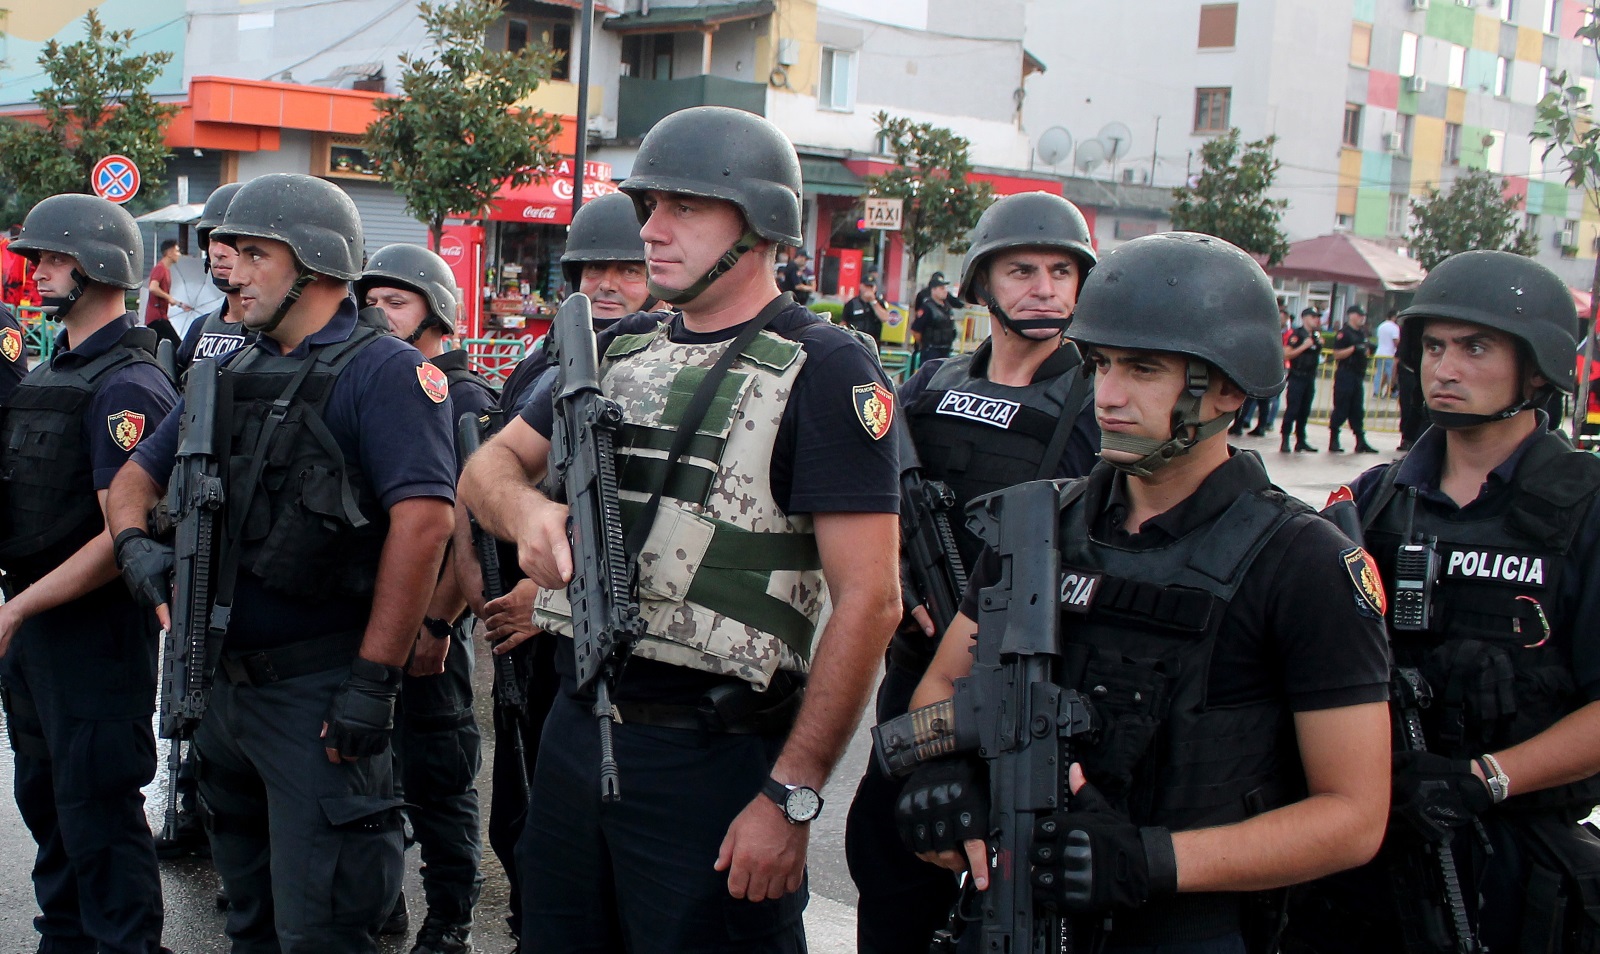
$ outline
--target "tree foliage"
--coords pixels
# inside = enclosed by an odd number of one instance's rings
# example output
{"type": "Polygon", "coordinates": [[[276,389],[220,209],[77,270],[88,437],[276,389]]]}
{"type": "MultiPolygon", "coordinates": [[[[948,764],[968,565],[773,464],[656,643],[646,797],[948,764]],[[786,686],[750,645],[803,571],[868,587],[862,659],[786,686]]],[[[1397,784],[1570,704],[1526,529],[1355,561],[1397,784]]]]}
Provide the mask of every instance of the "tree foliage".
{"type": "Polygon", "coordinates": [[[1201,151],[1202,169],[1193,185],[1175,189],[1171,217],[1174,229],[1200,232],[1218,236],[1252,253],[1266,257],[1270,265],[1279,264],[1288,253],[1288,241],[1281,227],[1282,214],[1289,202],[1267,196],[1282,163],[1273,156],[1277,136],[1242,144],[1240,130],[1235,128],[1205,143],[1201,151]]]}
{"type": "Polygon", "coordinates": [[[133,55],[126,51],[134,30],[108,31],[92,9],[84,18],[86,36],[79,41],[64,45],[52,39],[42,50],[38,61],[49,80],[36,95],[43,114],[43,125],[11,118],[0,120],[0,176],[7,188],[5,207],[13,221],[43,198],[63,192],[91,193],[90,173],[95,163],[108,154],[122,154],[141,169],[141,196],[154,194],[162,182],[168,150],[164,142],[164,128],[179,109],[178,105],[158,102],[147,90],[173,56],[168,50],[133,55]]]}
{"type": "Polygon", "coordinates": [[[418,11],[434,49],[430,56],[402,56],[401,96],[379,101],[380,117],[368,128],[365,145],[383,173],[403,197],[409,213],[429,226],[433,248],[438,249],[445,217],[452,213],[476,213],[487,207],[505,183],[517,188],[544,176],[558,158],[549,144],[561,129],[558,119],[541,111],[516,107],[547,79],[560,54],[534,44],[517,51],[489,50],[484,43],[485,33],[503,13],[500,0],[461,0],[457,2],[421,3],[418,11]]]}
{"type": "Polygon", "coordinates": [[[1424,269],[1431,269],[1444,259],[1459,252],[1478,249],[1507,251],[1530,256],[1535,252],[1535,236],[1519,226],[1518,197],[1504,195],[1502,178],[1486,171],[1472,170],[1458,177],[1447,193],[1433,188],[1426,197],[1411,199],[1412,223],[1409,240],[1412,255],[1424,269]]]}
{"type": "Polygon", "coordinates": [[[865,195],[903,200],[901,239],[912,259],[911,276],[915,276],[922,257],[940,248],[964,251],[964,238],[993,199],[991,184],[970,179],[969,141],[946,128],[878,112],[874,118],[885,152],[893,158],[896,168],[865,178],[865,195]]]}

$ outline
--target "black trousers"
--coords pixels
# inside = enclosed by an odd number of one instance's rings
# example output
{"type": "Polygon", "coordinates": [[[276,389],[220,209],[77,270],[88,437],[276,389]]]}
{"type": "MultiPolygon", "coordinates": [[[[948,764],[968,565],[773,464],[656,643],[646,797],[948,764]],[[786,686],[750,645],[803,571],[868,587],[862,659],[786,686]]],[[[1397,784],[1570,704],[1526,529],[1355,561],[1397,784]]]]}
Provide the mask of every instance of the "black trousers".
{"type": "Polygon", "coordinates": [[[1333,386],[1333,402],[1330,420],[1330,428],[1336,441],[1341,427],[1347,422],[1358,441],[1364,441],[1364,406],[1365,392],[1362,379],[1355,375],[1336,375],[1333,386]]]}
{"type": "Polygon", "coordinates": [[[522,925],[521,876],[516,863],[516,846],[527,820],[530,783],[535,771],[544,724],[560,687],[554,666],[554,654],[559,641],[541,634],[514,648],[510,654],[527,705],[513,708],[496,699],[492,712],[496,743],[493,754],[488,833],[489,843],[505,870],[509,891],[508,925],[512,933],[520,937],[522,925]]]}
{"type": "Polygon", "coordinates": [[[1419,377],[1415,371],[1401,364],[1397,371],[1397,377],[1401,433],[1402,441],[1408,444],[1414,443],[1429,426],[1424,398],[1419,377]]]}
{"type": "Polygon", "coordinates": [[[1315,391],[1315,376],[1291,374],[1288,379],[1281,429],[1283,443],[1289,444],[1292,430],[1297,443],[1306,443],[1306,426],[1310,413],[1315,391]]]}

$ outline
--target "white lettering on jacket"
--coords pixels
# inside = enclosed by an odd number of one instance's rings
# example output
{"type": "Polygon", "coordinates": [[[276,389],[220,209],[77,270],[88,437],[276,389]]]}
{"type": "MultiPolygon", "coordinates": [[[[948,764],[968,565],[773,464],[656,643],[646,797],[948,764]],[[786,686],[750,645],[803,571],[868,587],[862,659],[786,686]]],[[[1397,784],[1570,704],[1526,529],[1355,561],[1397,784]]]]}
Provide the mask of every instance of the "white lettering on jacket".
{"type": "Polygon", "coordinates": [[[1446,575],[1452,577],[1487,579],[1541,585],[1545,582],[1544,558],[1479,550],[1458,550],[1452,552],[1447,563],[1446,575]]]}
{"type": "Polygon", "coordinates": [[[1016,402],[953,390],[945,393],[936,409],[936,413],[959,417],[1007,430],[1021,404],[1016,402]]]}

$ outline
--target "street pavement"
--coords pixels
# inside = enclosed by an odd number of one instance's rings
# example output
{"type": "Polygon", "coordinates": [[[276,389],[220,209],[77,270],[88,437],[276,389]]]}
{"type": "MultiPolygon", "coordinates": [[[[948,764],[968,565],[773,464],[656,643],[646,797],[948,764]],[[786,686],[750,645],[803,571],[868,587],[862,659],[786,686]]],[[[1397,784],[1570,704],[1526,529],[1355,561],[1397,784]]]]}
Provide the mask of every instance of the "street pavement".
{"type": "MultiPolygon", "coordinates": [[[[853,953],[855,889],[844,861],[844,829],[847,810],[870,753],[870,740],[864,723],[857,731],[845,758],[823,793],[826,807],[813,827],[810,852],[811,900],[806,917],[810,949],[817,954],[853,953]]],[[[1396,433],[1369,432],[1368,438],[1385,453],[1376,455],[1328,454],[1326,426],[1318,424],[1311,433],[1312,443],[1324,450],[1320,453],[1278,453],[1278,437],[1236,439],[1237,446],[1260,452],[1275,483],[1319,509],[1331,491],[1366,468],[1395,458],[1396,433]]],[[[222,954],[229,949],[222,932],[223,915],[215,909],[217,879],[208,862],[190,861],[162,863],[163,886],[167,912],[164,942],[179,954],[222,954]]],[[[29,875],[34,847],[10,797],[0,797],[0,951],[18,952],[34,950],[38,942],[30,921],[36,912],[29,875]]],[[[485,881],[475,937],[479,952],[499,954],[513,949],[502,920],[506,902],[506,881],[496,858],[485,847],[485,881]]],[[[424,913],[415,848],[407,856],[409,872],[405,889],[414,925],[420,925],[424,913]]],[[[167,781],[163,773],[146,791],[148,812],[153,828],[159,828],[167,781]]],[[[488,681],[490,668],[480,646],[478,714],[481,725],[490,726],[488,681]]],[[[11,789],[12,760],[0,754],[0,791],[11,789]]],[[[484,770],[479,777],[479,791],[487,793],[491,738],[485,737],[484,770]]],[[[390,939],[382,950],[402,954],[409,951],[409,940],[390,939]]],[[[1344,446],[1353,443],[1347,432],[1344,446]]]]}

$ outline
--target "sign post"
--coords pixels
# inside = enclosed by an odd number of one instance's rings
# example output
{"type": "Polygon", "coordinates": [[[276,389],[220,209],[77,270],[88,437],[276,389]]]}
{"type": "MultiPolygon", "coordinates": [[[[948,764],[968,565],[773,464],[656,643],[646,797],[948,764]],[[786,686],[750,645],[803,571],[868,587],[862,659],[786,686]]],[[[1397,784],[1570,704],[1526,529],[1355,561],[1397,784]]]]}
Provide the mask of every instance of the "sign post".
{"type": "Polygon", "coordinates": [[[125,203],[135,196],[140,188],[141,180],[140,172],[132,160],[119,154],[110,154],[97,161],[91,172],[91,187],[96,195],[117,204],[125,203]]]}

